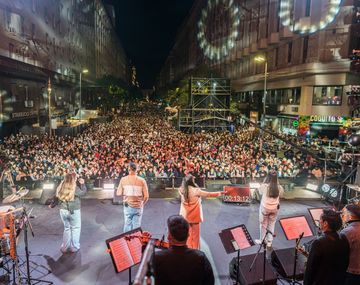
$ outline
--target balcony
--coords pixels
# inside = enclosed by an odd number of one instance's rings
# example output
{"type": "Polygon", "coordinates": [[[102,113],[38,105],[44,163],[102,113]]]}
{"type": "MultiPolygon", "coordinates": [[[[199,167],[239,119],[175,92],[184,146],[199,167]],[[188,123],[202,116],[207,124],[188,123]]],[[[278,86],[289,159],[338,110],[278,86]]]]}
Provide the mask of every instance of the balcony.
{"type": "Polygon", "coordinates": [[[267,38],[264,38],[260,39],[258,47],[260,50],[265,49],[268,47],[268,42],[267,38]]]}
{"type": "Polygon", "coordinates": [[[248,47],[244,48],[243,48],[242,52],[242,56],[246,56],[250,55],[250,48],[248,47]]]}
{"type": "Polygon", "coordinates": [[[280,39],[279,33],[278,32],[276,33],[271,33],[270,37],[268,39],[268,44],[270,45],[274,45],[279,43],[280,39]]]}
{"type": "Polygon", "coordinates": [[[250,53],[257,53],[258,51],[258,44],[256,43],[252,43],[250,47],[250,53]]]}
{"type": "Polygon", "coordinates": [[[288,27],[282,27],[280,30],[280,39],[284,39],[293,37],[293,33],[290,31],[288,27]]]}

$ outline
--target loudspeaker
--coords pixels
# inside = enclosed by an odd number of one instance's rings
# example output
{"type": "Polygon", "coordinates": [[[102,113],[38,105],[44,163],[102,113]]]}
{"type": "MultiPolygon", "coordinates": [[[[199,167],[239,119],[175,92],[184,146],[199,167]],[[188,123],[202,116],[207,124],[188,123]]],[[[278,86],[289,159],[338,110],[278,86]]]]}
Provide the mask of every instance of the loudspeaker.
{"type": "MultiPolygon", "coordinates": [[[[288,249],[275,250],[272,252],[271,257],[271,262],[274,267],[280,275],[286,278],[292,278],[294,265],[294,254],[295,256],[294,248],[286,248],[288,249]]],[[[298,256],[296,270],[296,278],[298,279],[302,279],[304,275],[305,269],[305,264],[307,260],[305,256],[298,252],[298,256]]]]}
{"type": "MultiPolygon", "coordinates": [[[[264,253],[262,251],[258,256],[251,271],[249,272],[250,267],[254,258],[256,254],[253,254],[240,257],[241,261],[240,262],[239,278],[240,284],[245,285],[262,285],[263,269],[263,257],[264,253]]],[[[266,260],[265,265],[265,285],[277,285],[277,278],[270,264],[266,260]]],[[[237,267],[237,259],[235,256],[231,261],[229,265],[230,275],[236,281],[237,267]]]]}
{"type": "Polygon", "coordinates": [[[50,203],[49,201],[55,196],[56,192],[56,187],[53,188],[55,189],[48,189],[42,190],[42,193],[38,202],[43,205],[49,205],[50,203]]]}

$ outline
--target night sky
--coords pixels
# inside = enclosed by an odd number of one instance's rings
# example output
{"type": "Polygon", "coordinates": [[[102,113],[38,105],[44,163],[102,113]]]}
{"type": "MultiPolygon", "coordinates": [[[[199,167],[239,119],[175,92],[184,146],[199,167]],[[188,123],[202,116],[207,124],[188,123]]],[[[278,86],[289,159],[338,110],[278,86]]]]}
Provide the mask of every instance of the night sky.
{"type": "Polygon", "coordinates": [[[104,2],[110,3],[115,6],[117,21],[117,31],[128,58],[137,69],[139,83],[141,88],[151,88],[155,84],[155,80],[168,54],[173,45],[178,30],[181,25],[187,16],[195,0],[105,0],[104,2]]]}

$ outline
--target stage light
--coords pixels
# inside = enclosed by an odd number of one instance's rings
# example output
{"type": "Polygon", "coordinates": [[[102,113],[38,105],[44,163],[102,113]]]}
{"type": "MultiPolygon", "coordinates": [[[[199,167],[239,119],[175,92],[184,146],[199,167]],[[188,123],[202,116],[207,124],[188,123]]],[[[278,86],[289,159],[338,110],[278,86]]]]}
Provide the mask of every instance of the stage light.
{"type": "Polygon", "coordinates": [[[352,146],[356,146],[360,145],[360,135],[356,134],[354,134],[350,136],[348,140],[348,144],[352,146]]]}
{"type": "Polygon", "coordinates": [[[250,181],[249,186],[251,189],[256,189],[260,188],[261,184],[260,186],[260,183],[256,182],[251,182],[250,181]]]}
{"type": "Polygon", "coordinates": [[[42,185],[42,189],[45,190],[53,190],[55,186],[55,184],[53,183],[45,183],[42,185]]]}
{"type": "Polygon", "coordinates": [[[308,183],[305,188],[308,190],[317,191],[318,187],[318,185],[310,183],[308,183]]]}
{"type": "Polygon", "coordinates": [[[323,184],[321,188],[322,192],[327,193],[330,191],[330,185],[328,184],[323,184]]]}
{"type": "Polygon", "coordinates": [[[114,190],[115,188],[115,184],[113,183],[104,183],[103,185],[103,189],[106,190],[114,190]]]}

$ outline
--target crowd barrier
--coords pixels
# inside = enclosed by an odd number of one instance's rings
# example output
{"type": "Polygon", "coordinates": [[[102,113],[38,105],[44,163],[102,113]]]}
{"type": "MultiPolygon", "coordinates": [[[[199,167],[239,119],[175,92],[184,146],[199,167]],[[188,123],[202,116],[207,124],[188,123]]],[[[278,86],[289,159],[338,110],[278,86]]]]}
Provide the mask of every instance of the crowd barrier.
{"type": "MultiPolygon", "coordinates": [[[[208,188],[213,191],[217,191],[221,190],[223,185],[233,184],[244,185],[251,183],[262,183],[265,178],[236,177],[228,179],[211,179],[203,177],[199,177],[195,179],[196,184],[201,188],[208,188]]],[[[144,177],[148,185],[149,191],[160,191],[169,188],[175,189],[181,186],[184,177],[172,177],[168,178],[152,177],[144,177]]],[[[51,182],[58,186],[62,179],[61,177],[55,177],[45,180],[38,180],[34,181],[30,179],[19,181],[13,181],[19,189],[21,187],[31,190],[42,188],[43,184],[51,182]]],[[[88,190],[93,190],[106,188],[112,185],[114,189],[118,186],[120,179],[86,179],[85,182],[88,190]]],[[[298,177],[291,177],[287,178],[279,178],[279,182],[287,191],[297,185],[301,184],[298,177]]],[[[3,183],[2,187],[9,187],[8,183],[3,183]]]]}

